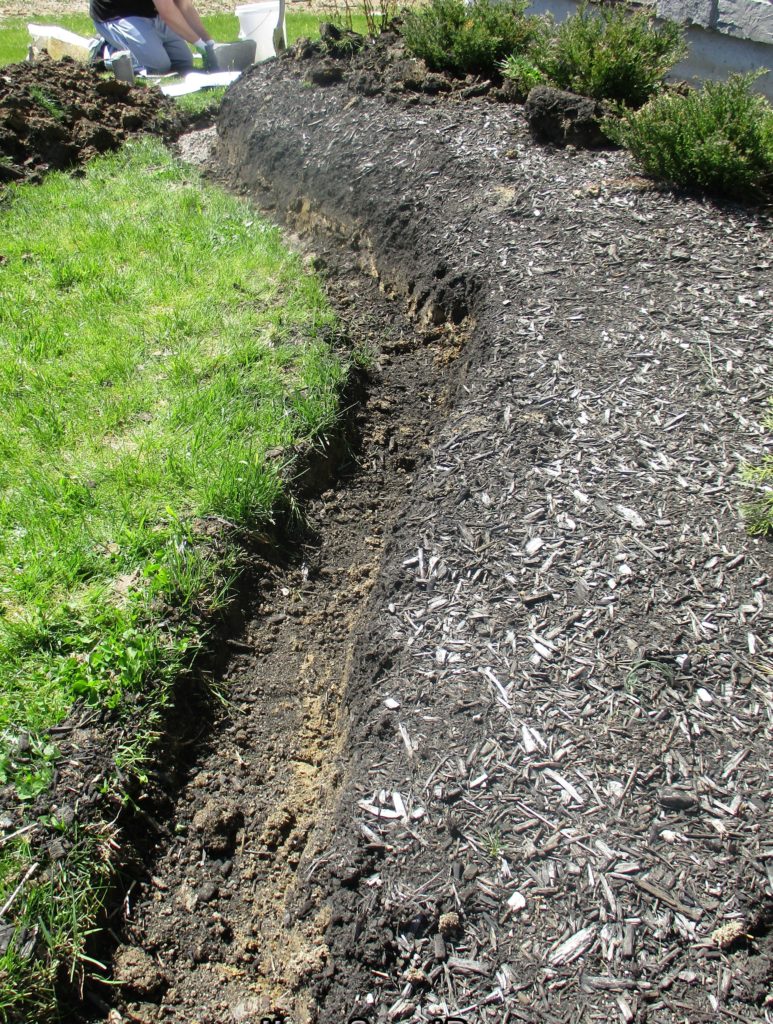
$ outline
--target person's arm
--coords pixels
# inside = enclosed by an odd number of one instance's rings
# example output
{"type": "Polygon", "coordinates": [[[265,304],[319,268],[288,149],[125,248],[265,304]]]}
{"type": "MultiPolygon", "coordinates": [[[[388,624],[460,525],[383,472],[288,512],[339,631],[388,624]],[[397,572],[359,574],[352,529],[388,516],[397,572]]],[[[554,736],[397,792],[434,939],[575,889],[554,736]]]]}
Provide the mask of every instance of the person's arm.
{"type": "Polygon", "coordinates": [[[159,16],[165,24],[183,38],[188,44],[194,45],[201,40],[208,43],[211,38],[190,0],[153,0],[155,6],[159,16]]]}
{"type": "Polygon", "coordinates": [[[191,28],[198,33],[200,38],[205,42],[210,41],[211,37],[207,31],[192,1],[193,0],[175,0],[176,6],[191,28]]]}

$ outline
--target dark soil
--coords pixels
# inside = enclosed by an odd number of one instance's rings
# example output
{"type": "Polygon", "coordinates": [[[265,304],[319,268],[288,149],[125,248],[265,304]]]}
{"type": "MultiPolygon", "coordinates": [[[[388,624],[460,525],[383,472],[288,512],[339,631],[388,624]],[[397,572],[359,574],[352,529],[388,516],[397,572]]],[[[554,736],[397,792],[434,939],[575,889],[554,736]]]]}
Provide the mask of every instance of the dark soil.
{"type": "Polygon", "coordinates": [[[142,132],[170,135],[181,127],[174,104],[155,89],[129,86],[68,58],[55,62],[43,55],[38,61],[10,65],[0,69],[0,183],[39,180],[46,171],[74,168],[97,154],[116,149],[131,136],[142,132]]]}
{"type": "Polygon", "coordinates": [[[636,174],[625,153],[539,148],[530,139],[521,109],[502,102],[491,82],[409,87],[423,75],[391,39],[359,56],[336,57],[308,46],[247,73],[226,95],[210,172],[284,221],[322,274],[354,342],[371,352],[369,379],[352,415],[351,455],[333,486],[307,502],[307,530],[259,572],[245,601],[243,626],[223,642],[222,706],[202,706],[177,770],[159,764],[162,821],[149,812],[143,856],[110,918],[116,988],[88,991],[111,1021],[248,1022],[285,1014],[293,1021],[642,1022],[765,1021],[772,1011],[770,543],[746,537],[738,508],[746,497],[739,466],[761,458],[769,375],[771,244],[762,214],[660,190],[636,174]]]}

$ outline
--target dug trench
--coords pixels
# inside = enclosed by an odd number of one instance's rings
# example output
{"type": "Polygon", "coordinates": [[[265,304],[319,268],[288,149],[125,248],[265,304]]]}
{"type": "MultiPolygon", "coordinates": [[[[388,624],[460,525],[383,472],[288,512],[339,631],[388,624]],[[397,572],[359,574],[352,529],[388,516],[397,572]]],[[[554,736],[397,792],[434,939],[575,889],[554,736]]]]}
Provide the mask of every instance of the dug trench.
{"type": "Polygon", "coordinates": [[[406,59],[394,37],[373,54],[335,58],[306,47],[246,73],[225,98],[209,170],[295,231],[372,363],[366,396],[353,414],[361,440],[336,482],[306,505],[307,529],[280,563],[264,567],[215,690],[224,696],[190,747],[172,805],[146,844],[148,859],[111,916],[113,985],[88,994],[113,1021],[231,1022],[286,1017],[293,1021],[642,1021],[763,1020],[769,1009],[771,977],[769,714],[770,545],[743,532],[739,466],[764,452],[771,246],[765,214],[660,190],[635,174],[624,152],[545,149],[533,144],[520,108],[495,102],[489,82],[445,88],[406,59]]]}

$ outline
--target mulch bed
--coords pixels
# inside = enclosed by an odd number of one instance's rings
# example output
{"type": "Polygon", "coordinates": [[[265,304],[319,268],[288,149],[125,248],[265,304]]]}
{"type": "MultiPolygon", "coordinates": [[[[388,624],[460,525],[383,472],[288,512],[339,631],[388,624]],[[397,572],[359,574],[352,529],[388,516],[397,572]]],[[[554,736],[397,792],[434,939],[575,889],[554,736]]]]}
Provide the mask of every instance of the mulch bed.
{"type": "MultiPolygon", "coordinates": [[[[308,49],[243,77],[226,99],[219,125],[221,158],[234,182],[256,191],[294,225],[323,225],[347,241],[388,292],[402,296],[425,325],[470,319],[472,334],[457,372],[455,402],[407,493],[356,650],[347,706],[350,718],[347,780],[335,811],[335,829],[301,871],[297,907],[331,907],[329,975],[313,982],[319,1019],[433,1020],[454,1013],[469,1021],[762,1020],[769,1011],[773,961],[771,926],[770,643],[770,544],[745,536],[739,508],[746,496],[739,469],[765,449],[761,423],[769,391],[771,236],[763,213],[663,190],[637,175],[625,152],[544,149],[531,142],[521,110],[452,90],[434,91],[370,79],[364,57],[336,59],[308,49]]],[[[395,46],[389,67],[400,68],[406,57],[395,46]]]]}

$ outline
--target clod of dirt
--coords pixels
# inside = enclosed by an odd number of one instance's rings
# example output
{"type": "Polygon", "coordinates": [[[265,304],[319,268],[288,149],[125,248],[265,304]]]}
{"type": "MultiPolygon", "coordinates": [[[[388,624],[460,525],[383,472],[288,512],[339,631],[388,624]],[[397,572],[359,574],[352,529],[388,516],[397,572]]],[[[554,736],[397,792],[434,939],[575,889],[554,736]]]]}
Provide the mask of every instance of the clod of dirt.
{"type": "Polygon", "coordinates": [[[118,948],[113,958],[114,976],[126,993],[142,999],[151,999],[159,994],[167,984],[167,979],[156,963],[148,954],[138,947],[123,946],[118,948]]]}
{"type": "Polygon", "coordinates": [[[244,822],[243,813],[236,804],[218,799],[212,799],[194,815],[192,826],[201,844],[210,855],[219,856],[228,854],[233,850],[236,833],[244,822]]]}
{"type": "Polygon", "coordinates": [[[0,71],[0,183],[39,179],[49,169],[67,169],[80,164],[97,154],[118,148],[130,135],[140,132],[173,133],[179,120],[174,104],[156,89],[134,87],[100,76],[96,69],[66,58],[56,62],[44,55],[40,60],[9,65],[0,71]]]}
{"type": "Polygon", "coordinates": [[[539,140],[564,145],[570,144],[590,148],[609,145],[609,141],[601,129],[599,120],[602,113],[600,104],[589,98],[546,86],[538,86],[530,91],[525,106],[525,111],[532,134],[539,140]]]}

